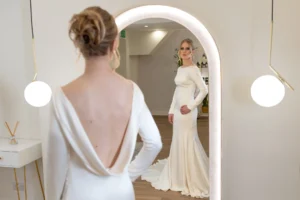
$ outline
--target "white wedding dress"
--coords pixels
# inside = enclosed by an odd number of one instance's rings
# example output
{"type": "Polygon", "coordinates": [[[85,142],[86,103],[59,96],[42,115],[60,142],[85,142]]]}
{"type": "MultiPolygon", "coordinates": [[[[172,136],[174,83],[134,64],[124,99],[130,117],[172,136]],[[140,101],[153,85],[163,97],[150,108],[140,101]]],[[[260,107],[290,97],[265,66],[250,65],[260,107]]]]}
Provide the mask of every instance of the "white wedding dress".
{"type": "Polygon", "coordinates": [[[204,82],[199,69],[197,66],[191,66],[187,67],[179,67],[175,79],[176,87],[169,113],[174,114],[173,125],[173,134],[171,147],[169,157],[163,160],[159,160],[156,164],[152,165],[142,176],[142,179],[150,182],[153,187],[159,190],[168,191],[166,190],[180,191],[184,195],[191,196],[197,198],[202,198],[209,197],[209,161],[206,153],[199,139],[197,131],[197,118],[198,112],[197,107],[203,100],[208,93],[208,89],[204,82]],[[191,112],[185,115],[181,114],[180,109],[182,105],[187,105],[191,112]],[[195,97],[198,90],[198,94],[195,97]]]}
{"type": "Polygon", "coordinates": [[[118,158],[112,168],[105,168],[94,149],[72,105],[68,100],[61,89],[59,88],[53,97],[52,112],[50,131],[45,149],[46,151],[44,161],[45,187],[45,191],[46,200],[134,200],[135,198],[132,182],[136,180],[153,162],[161,149],[162,145],[160,134],[158,129],[146,104],[142,93],[136,84],[134,84],[134,96],[132,104],[132,111],[128,126],[118,158]],[[131,162],[135,147],[138,131],[143,141],[143,147],[135,159],[131,162]]]}

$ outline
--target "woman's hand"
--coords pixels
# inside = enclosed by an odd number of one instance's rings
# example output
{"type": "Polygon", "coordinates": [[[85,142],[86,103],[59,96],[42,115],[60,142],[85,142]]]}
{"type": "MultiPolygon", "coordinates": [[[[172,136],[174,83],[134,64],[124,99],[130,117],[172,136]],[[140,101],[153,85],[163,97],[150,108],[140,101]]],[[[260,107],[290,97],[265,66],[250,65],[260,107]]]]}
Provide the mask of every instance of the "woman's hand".
{"type": "Polygon", "coordinates": [[[173,123],[174,114],[169,114],[168,116],[168,120],[170,124],[174,124],[173,123]]]}
{"type": "Polygon", "coordinates": [[[182,106],[180,110],[182,112],[180,113],[184,115],[189,113],[192,111],[186,106],[188,105],[183,105],[185,106],[182,106]]]}

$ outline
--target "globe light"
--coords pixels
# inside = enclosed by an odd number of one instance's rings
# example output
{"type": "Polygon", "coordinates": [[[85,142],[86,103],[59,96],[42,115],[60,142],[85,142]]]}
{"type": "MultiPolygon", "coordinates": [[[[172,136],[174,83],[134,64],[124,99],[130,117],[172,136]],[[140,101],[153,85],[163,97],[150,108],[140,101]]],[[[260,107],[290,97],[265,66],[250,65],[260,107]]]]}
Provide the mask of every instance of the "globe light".
{"type": "Polygon", "coordinates": [[[253,83],[251,87],[251,95],[253,100],[259,105],[263,107],[272,107],[280,103],[283,99],[285,95],[285,88],[284,86],[277,77],[270,75],[265,75],[256,79],[253,83]]]}
{"type": "Polygon", "coordinates": [[[34,81],[27,85],[27,86],[24,91],[24,96],[27,103],[34,107],[42,107],[46,105],[50,102],[52,94],[52,91],[49,85],[44,82],[40,81],[34,81]]]}

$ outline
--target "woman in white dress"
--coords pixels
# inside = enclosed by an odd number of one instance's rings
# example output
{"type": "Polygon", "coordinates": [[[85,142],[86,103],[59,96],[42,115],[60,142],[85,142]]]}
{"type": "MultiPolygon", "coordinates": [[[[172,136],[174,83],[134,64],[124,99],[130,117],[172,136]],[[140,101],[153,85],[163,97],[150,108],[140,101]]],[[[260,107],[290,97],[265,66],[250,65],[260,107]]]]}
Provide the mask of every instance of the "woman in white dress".
{"type": "Polygon", "coordinates": [[[78,14],[74,15],[71,21],[70,32],[71,38],[85,59],[85,72],[75,80],[59,89],[53,95],[51,111],[52,115],[49,133],[45,148],[46,152],[44,160],[46,200],[134,200],[135,198],[132,182],[136,180],[153,162],[160,151],[162,146],[161,138],[158,129],[144,100],[143,94],[136,84],[118,75],[114,70],[119,66],[118,45],[118,31],[113,17],[106,11],[98,7],[90,7],[78,14]],[[141,150],[131,163],[134,151],[138,132],[143,140],[144,144],[141,150]]]}
{"type": "Polygon", "coordinates": [[[179,55],[182,60],[182,66],[179,67],[175,78],[176,88],[170,108],[169,113],[169,122],[173,124],[173,134],[171,147],[169,157],[163,160],[159,160],[156,164],[152,165],[142,176],[142,179],[152,183],[151,184],[154,188],[165,191],[170,190],[179,191],[184,195],[188,195],[197,198],[202,198],[209,197],[209,163],[207,155],[199,139],[197,131],[197,116],[198,114],[197,107],[203,100],[208,93],[208,89],[204,82],[199,69],[192,61],[192,56],[194,49],[192,40],[186,39],[181,42],[179,55]]]}

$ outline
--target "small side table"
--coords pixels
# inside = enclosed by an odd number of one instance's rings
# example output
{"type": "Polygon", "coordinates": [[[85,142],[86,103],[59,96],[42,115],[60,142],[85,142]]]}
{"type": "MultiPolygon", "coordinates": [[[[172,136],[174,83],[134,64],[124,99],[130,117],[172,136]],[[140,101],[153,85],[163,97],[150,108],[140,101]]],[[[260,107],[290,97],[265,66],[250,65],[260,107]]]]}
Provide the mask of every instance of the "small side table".
{"type": "Polygon", "coordinates": [[[9,144],[10,139],[8,138],[0,138],[0,167],[11,168],[15,169],[14,170],[14,175],[16,183],[16,187],[18,196],[18,200],[20,200],[20,194],[17,175],[16,174],[16,169],[18,168],[22,168],[23,166],[24,172],[24,182],[25,200],[27,200],[26,174],[26,165],[31,164],[29,163],[35,162],[35,163],[40,185],[44,200],[45,200],[45,198],[44,191],[37,160],[41,158],[42,156],[42,147],[41,142],[40,140],[22,139],[17,139],[18,143],[19,144],[13,145],[9,144]]]}

